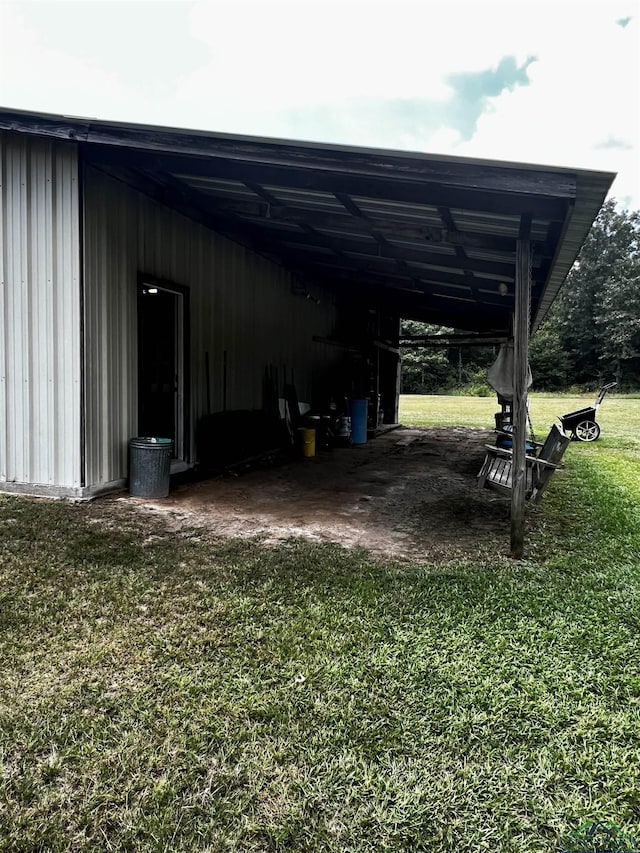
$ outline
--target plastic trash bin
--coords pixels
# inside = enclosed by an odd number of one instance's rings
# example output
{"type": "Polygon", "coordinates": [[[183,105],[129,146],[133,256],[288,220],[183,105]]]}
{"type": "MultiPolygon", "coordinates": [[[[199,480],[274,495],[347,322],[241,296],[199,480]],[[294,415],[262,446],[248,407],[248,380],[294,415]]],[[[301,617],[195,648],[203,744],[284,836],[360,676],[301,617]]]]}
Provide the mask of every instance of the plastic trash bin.
{"type": "Polygon", "coordinates": [[[148,437],[136,437],[129,440],[129,493],[133,496],[158,498],[168,496],[170,483],[170,469],[173,447],[173,440],[168,438],[148,437]]]}
{"type": "Polygon", "coordinates": [[[368,399],[351,399],[349,402],[349,410],[351,421],[351,440],[353,445],[361,444],[365,444],[367,441],[368,399]]]}

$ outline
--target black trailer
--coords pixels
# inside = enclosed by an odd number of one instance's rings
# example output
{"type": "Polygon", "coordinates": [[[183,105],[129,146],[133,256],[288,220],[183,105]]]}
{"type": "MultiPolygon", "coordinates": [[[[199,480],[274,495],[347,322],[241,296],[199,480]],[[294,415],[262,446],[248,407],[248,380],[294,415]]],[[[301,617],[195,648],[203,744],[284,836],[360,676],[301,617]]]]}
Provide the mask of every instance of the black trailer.
{"type": "Polygon", "coordinates": [[[601,429],[596,419],[598,409],[604,398],[607,392],[616,386],[618,382],[611,382],[601,387],[593,406],[584,408],[558,417],[566,433],[570,433],[573,439],[585,442],[589,442],[597,440],[601,434],[601,429]]]}

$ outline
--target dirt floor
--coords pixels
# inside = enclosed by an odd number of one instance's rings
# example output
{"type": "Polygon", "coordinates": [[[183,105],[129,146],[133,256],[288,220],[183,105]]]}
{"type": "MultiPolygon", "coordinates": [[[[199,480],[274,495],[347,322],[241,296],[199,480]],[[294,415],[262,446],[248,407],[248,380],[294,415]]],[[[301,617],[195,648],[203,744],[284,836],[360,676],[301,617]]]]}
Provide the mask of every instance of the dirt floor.
{"type": "Polygon", "coordinates": [[[232,476],[225,476],[175,488],[167,499],[155,500],[120,496],[108,500],[137,504],[143,511],[162,515],[176,527],[207,527],[220,536],[259,537],[268,544],[293,537],[363,548],[388,558],[441,560],[485,550],[504,553],[509,541],[509,504],[489,491],[477,489],[476,476],[484,456],[483,445],[494,437],[490,431],[474,428],[400,428],[385,433],[364,445],[319,452],[315,458],[293,460],[232,476]]]}

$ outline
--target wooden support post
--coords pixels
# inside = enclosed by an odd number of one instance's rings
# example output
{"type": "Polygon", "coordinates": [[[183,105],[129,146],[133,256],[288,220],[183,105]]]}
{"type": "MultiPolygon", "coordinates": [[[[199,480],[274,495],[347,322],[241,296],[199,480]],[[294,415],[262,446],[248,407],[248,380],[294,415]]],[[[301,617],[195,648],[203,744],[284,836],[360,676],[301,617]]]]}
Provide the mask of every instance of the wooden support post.
{"type": "MultiPolygon", "coordinates": [[[[385,422],[390,424],[399,423],[399,400],[402,387],[402,364],[399,347],[398,353],[392,358],[390,353],[391,369],[392,376],[390,383],[390,391],[388,399],[387,408],[383,407],[385,411],[385,422]]],[[[401,319],[397,317],[395,324],[393,343],[399,345],[399,337],[401,329],[401,319]]]]}
{"type": "Polygon", "coordinates": [[[512,475],[511,524],[511,555],[515,558],[522,558],[524,551],[526,475],[527,401],[528,359],[530,318],[531,278],[531,253],[529,236],[529,221],[521,223],[521,236],[517,242],[516,259],[514,329],[513,425],[514,429],[512,475]]]}
{"type": "Polygon", "coordinates": [[[394,383],[393,394],[391,398],[393,402],[393,406],[391,410],[386,416],[386,423],[399,423],[399,402],[402,386],[402,365],[400,356],[399,355],[395,357],[394,368],[394,383]]]}

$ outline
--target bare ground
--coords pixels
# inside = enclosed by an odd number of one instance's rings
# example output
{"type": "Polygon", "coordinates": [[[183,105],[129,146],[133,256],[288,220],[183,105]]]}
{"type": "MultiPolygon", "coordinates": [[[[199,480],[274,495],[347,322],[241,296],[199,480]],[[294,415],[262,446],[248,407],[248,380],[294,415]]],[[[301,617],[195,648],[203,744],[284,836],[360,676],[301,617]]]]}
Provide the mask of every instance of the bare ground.
{"type": "Polygon", "coordinates": [[[237,477],[225,476],[175,488],[168,498],[158,500],[117,496],[99,502],[117,502],[119,511],[126,505],[163,519],[174,529],[202,527],[217,535],[233,537],[258,537],[268,545],[293,537],[366,549],[376,555],[398,559],[440,560],[486,552],[505,553],[508,545],[509,504],[488,491],[479,491],[475,479],[484,455],[483,445],[494,436],[489,430],[465,428],[430,428],[412,427],[386,432],[365,445],[319,452],[316,458],[292,460],[278,466],[249,471],[237,477]]]}

